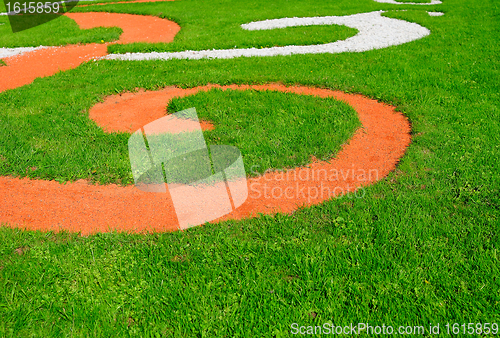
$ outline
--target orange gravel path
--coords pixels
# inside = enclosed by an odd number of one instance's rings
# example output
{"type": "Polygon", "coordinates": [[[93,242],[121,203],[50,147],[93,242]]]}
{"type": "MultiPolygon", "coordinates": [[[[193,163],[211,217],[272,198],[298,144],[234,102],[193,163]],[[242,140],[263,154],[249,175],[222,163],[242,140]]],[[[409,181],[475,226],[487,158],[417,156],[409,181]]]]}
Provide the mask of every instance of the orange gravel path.
{"type": "Polygon", "coordinates": [[[120,27],[123,31],[118,42],[119,43],[147,42],[154,43],[158,43],[162,42],[167,43],[172,42],[176,34],[180,31],[180,27],[174,22],[156,17],[127,14],[97,12],[81,13],[70,13],[64,14],[77,22],[81,29],[88,29],[98,27],[120,27]]]}
{"type": "MultiPolygon", "coordinates": [[[[164,116],[167,102],[173,97],[191,95],[199,91],[215,88],[242,90],[272,90],[324,97],[332,97],[347,102],[358,112],[362,127],[356,131],[353,137],[330,162],[314,162],[305,168],[298,168],[282,173],[268,173],[260,177],[248,180],[249,197],[243,205],[221,219],[238,219],[255,216],[259,213],[272,214],[279,212],[290,213],[300,206],[316,204],[344,193],[354,191],[359,187],[371,184],[387,175],[396,165],[410,142],[410,126],[406,118],[391,107],[359,95],[346,94],[338,91],[300,86],[290,87],[274,84],[255,86],[225,86],[211,85],[188,89],[171,87],[155,92],[127,93],[110,97],[90,110],[90,117],[107,131],[134,131],[146,124],[164,116]]],[[[91,185],[82,180],[74,183],[60,184],[54,181],[33,180],[25,178],[0,177],[0,222],[13,227],[35,230],[64,230],[89,234],[114,230],[131,232],[172,231],[178,229],[178,223],[169,194],[149,193],[141,191],[132,186],[124,187],[113,185],[101,186],[91,185]]],[[[4,59],[8,66],[0,67],[0,91],[15,88],[32,82],[36,77],[53,75],[58,71],[73,68],[86,61],[106,54],[106,44],[90,44],[83,46],[54,47],[4,59]]],[[[124,14],[98,13],[70,13],[66,15],[75,20],[83,29],[99,26],[120,26],[124,32],[117,43],[137,41],[164,42],[172,41],[179,28],[176,24],[162,19],[124,14]],[[162,32],[153,36],[151,32],[162,32]]]]}
{"type": "MultiPolygon", "coordinates": [[[[28,84],[32,82],[39,77],[51,76],[60,71],[72,69],[89,60],[107,55],[107,44],[72,45],[61,47],[53,47],[39,50],[3,59],[7,66],[0,67],[0,92],[28,84]]],[[[155,17],[112,13],[66,13],[65,15],[76,21],[80,28],[87,29],[98,27],[120,27],[123,31],[118,41],[113,43],[150,42],[172,42],[175,36],[179,32],[180,28],[176,23],[155,17]]]]}

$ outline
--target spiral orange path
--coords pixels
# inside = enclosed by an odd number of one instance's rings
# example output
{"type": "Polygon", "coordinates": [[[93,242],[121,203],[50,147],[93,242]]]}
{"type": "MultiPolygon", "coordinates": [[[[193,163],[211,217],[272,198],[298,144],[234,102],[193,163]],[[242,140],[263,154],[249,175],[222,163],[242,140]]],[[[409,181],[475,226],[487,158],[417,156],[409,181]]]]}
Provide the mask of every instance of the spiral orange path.
{"type": "MultiPolygon", "coordinates": [[[[268,214],[279,212],[289,213],[300,207],[319,203],[343,193],[355,191],[358,187],[371,184],[387,175],[394,168],[410,142],[410,127],[406,118],[392,107],[361,96],[323,89],[297,86],[293,87],[272,84],[257,86],[220,86],[212,85],[190,89],[168,88],[154,93],[165,100],[177,96],[183,96],[216,87],[224,89],[239,89],[274,90],[305,95],[316,95],[320,97],[331,97],[347,102],[358,112],[362,127],[356,131],[353,137],[330,162],[313,162],[306,168],[297,168],[284,173],[268,173],[260,177],[248,180],[249,197],[242,206],[221,219],[239,219],[255,216],[259,213],[268,214]]],[[[132,187],[120,187],[115,185],[101,186],[90,185],[82,181],[63,185],[53,181],[48,181],[0,177],[0,192],[2,208],[0,212],[0,222],[6,222],[15,227],[44,230],[67,230],[88,234],[113,230],[132,232],[169,231],[178,229],[176,216],[169,194],[147,193],[132,187]]],[[[121,108],[139,102],[146,104],[144,97],[149,95],[151,100],[151,91],[137,94],[109,109],[110,118],[121,108]]],[[[116,102],[116,98],[109,98],[107,102],[116,102]]],[[[130,121],[123,120],[124,126],[130,121]]]]}
{"type": "MultiPolygon", "coordinates": [[[[268,214],[279,212],[289,213],[302,206],[315,204],[372,183],[384,177],[394,168],[410,142],[410,126],[406,118],[391,107],[361,96],[323,89],[299,86],[291,87],[275,84],[257,86],[223,86],[211,85],[189,89],[169,88],[155,92],[144,92],[111,97],[91,110],[90,116],[106,130],[133,130],[164,115],[166,102],[172,97],[190,95],[202,90],[214,88],[245,90],[272,90],[324,97],[332,97],[346,102],[356,109],[362,126],[331,162],[313,162],[306,168],[297,168],[284,173],[268,173],[260,177],[248,180],[249,198],[242,206],[221,219],[238,219],[255,216],[259,213],[268,214]],[[132,109],[139,106],[147,109],[132,109]]],[[[132,186],[124,187],[113,185],[101,186],[91,185],[82,180],[72,183],[62,184],[52,181],[0,177],[0,222],[12,227],[34,230],[64,230],[89,234],[114,230],[132,232],[169,231],[178,229],[176,216],[169,194],[144,193],[132,186]]],[[[31,83],[36,77],[52,75],[58,71],[72,68],[92,58],[105,55],[106,45],[91,44],[82,46],[55,47],[5,59],[7,66],[0,68],[0,91],[31,83]]],[[[68,13],[83,29],[98,26],[118,26],[125,30],[118,42],[130,42],[135,39],[158,42],[170,42],[179,30],[177,25],[162,19],[124,14],[96,13],[68,13]],[[169,31],[159,37],[150,33],[161,31],[150,25],[164,25],[163,31],[169,31]]]]}

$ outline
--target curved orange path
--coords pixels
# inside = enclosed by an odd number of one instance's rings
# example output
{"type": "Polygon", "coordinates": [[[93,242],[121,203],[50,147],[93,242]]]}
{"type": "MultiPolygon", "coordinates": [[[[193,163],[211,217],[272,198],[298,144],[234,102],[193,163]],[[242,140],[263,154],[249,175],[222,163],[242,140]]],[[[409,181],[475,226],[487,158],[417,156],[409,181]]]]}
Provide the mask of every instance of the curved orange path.
{"type": "MultiPolygon", "coordinates": [[[[36,78],[54,75],[58,72],[72,69],[89,60],[107,55],[107,46],[111,43],[101,44],[94,43],[85,45],[72,45],[61,47],[51,47],[3,59],[7,66],[0,67],[0,91],[16,88],[33,82],[36,78]]],[[[123,31],[118,41],[113,43],[150,42],[172,42],[176,34],[180,31],[180,27],[175,23],[168,20],[150,16],[143,16],[128,14],[106,13],[65,13],[66,16],[76,21],[80,28],[87,29],[98,27],[120,27],[123,31]]]]}
{"type": "MultiPolygon", "coordinates": [[[[314,162],[306,168],[296,168],[285,173],[268,173],[260,177],[248,180],[249,197],[242,206],[221,219],[239,219],[254,216],[259,213],[268,214],[293,211],[299,206],[316,204],[340,194],[355,191],[357,187],[370,184],[387,175],[395,166],[410,142],[410,128],[407,119],[391,107],[361,96],[323,89],[304,87],[287,87],[280,85],[242,86],[219,86],[212,85],[189,89],[169,88],[154,93],[164,99],[193,94],[200,90],[207,90],[214,87],[236,89],[276,90],[306,95],[316,95],[322,97],[333,97],[346,102],[355,108],[363,125],[331,162],[314,162]]],[[[7,222],[17,227],[44,230],[67,230],[88,234],[113,230],[136,232],[178,230],[178,225],[174,209],[168,194],[142,192],[132,186],[127,187],[87,185],[84,181],[62,185],[53,181],[48,181],[0,177],[1,204],[6,208],[0,214],[0,222],[7,222]]],[[[144,97],[152,93],[138,93],[128,100],[122,100],[121,104],[144,102],[144,97]]],[[[120,109],[119,101],[116,107],[110,109],[110,117],[120,109]]]]}
{"type": "MultiPolygon", "coordinates": [[[[119,130],[132,131],[164,115],[166,102],[172,97],[190,95],[199,91],[214,88],[245,90],[275,90],[305,95],[316,95],[322,97],[333,97],[346,102],[355,108],[363,125],[331,162],[314,162],[306,168],[296,168],[283,173],[268,173],[260,177],[248,180],[249,197],[242,206],[221,219],[238,219],[254,216],[260,213],[292,212],[299,206],[316,204],[343,193],[355,191],[358,187],[370,184],[387,175],[395,166],[410,142],[410,127],[406,118],[391,107],[359,95],[347,94],[337,91],[299,86],[293,87],[272,84],[256,86],[225,86],[211,85],[189,89],[169,88],[155,92],[146,92],[109,97],[103,104],[96,105],[90,112],[91,117],[108,131],[119,130]],[[149,109],[124,110],[124,108],[145,106],[149,109]]],[[[83,180],[62,185],[54,181],[48,181],[0,177],[0,223],[6,223],[10,226],[35,230],[64,230],[89,234],[113,230],[136,232],[178,230],[178,224],[169,194],[145,193],[132,186],[120,187],[115,185],[101,186],[89,185],[83,180]]],[[[49,76],[60,70],[72,68],[94,57],[104,55],[106,45],[91,44],[84,46],[70,46],[43,50],[5,59],[8,67],[0,67],[0,91],[29,83],[38,76],[49,76]]],[[[90,13],[71,13],[67,15],[76,20],[80,26],[88,28],[102,25],[95,18],[106,20],[106,25],[118,25],[125,31],[119,42],[128,42],[138,37],[157,42],[156,37],[148,36],[150,28],[143,30],[144,18],[126,14],[90,13]]],[[[171,33],[162,35],[162,41],[172,39],[179,27],[166,20],[156,19],[154,25],[167,23],[171,33]]]]}

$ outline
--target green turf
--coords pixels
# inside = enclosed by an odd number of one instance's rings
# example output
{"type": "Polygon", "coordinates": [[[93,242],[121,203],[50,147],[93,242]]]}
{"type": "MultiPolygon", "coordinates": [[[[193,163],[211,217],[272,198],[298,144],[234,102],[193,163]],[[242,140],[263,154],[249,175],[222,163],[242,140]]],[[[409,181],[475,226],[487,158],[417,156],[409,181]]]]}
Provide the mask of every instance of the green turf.
{"type": "Polygon", "coordinates": [[[354,109],[346,104],[331,98],[323,99],[315,97],[269,91],[237,91],[216,89],[208,92],[201,92],[192,96],[173,99],[167,110],[173,113],[192,107],[196,107],[199,119],[212,122],[215,126],[215,130],[204,132],[207,144],[232,145],[238,147],[242,154],[248,174],[263,174],[267,169],[284,169],[309,164],[312,156],[321,160],[327,160],[341,148],[339,147],[352,136],[354,131],[360,124],[354,109]]]}
{"type": "Polygon", "coordinates": [[[122,30],[116,27],[112,28],[103,28],[103,27],[86,30],[80,30],[76,22],[64,16],[62,16],[52,21],[30,29],[15,33],[12,32],[7,16],[0,16],[0,22],[5,24],[0,26],[0,47],[23,47],[38,46],[42,45],[47,46],[56,46],[80,43],[100,43],[118,40],[122,30]]]}
{"type": "Polygon", "coordinates": [[[216,48],[220,49],[251,48],[263,48],[292,45],[304,45],[323,44],[345,39],[356,34],[357,30],[343,26],[324,26],[294,27],[279,29],[268,31],[244,31],[241,27],[228,26],[222,34],[214,35],[206,34],[216,27],[200,27],[200,32],[193,32],[197,39],[192,39],[192,35],[180,34],[172,44],[157,44],[137,43],[126,45],[117,44],[108,47],[109,53],[146,52],[154,51],[161,52],[168,52],[190,50],[203,50],[216,48]]]}
{"type": "MultiPolygon", "coordinates": [[[[209,225],[178,233],[147,235],[106,234],[84,237],[74,235],[0,229],[0,336],[29,336],[52,337],[66,336],[223,337],[290,337],[291,324],[318,325],[331,321],[340,326],[366,321],[372,325],[441,325],[441,337],[446,323],[500,323],[499,237],[500,195],[500,147],[499,24],[500,2],[491,0],[447,0],[432,9],[446,13],[441,17],[430,17],[422,6],[378,4],[372,1],[304,1],[200,2],[201,10],[195,12],[192,1],[184,0],[167,4],[123,5],[123,11],[170,15],[194,31],[202,29],[202,23],[221,18],[234,27],[247,21],[290,16],[344,15],[381,9],[415,9],[405,12],[390,12],[385,15],[415,22],[432,30],[428,37],[399,46],[362,53],[194,61],[184,60],[136,62],[103,61],[87,63],[73,70],[35,81],[32,85],[0,94],[0,166],[13,165],[26,169],[42,165],[53,166],[52,176],[59,179],[92,175],[114,181],[128,176],[126,167],[110,169],[126,148],[127,135],[105,135],[86,118],[87,109],[107,95],[140,88],[154,89],[170,85],[190,87],[209,83],[238,84],[277,82],[315,86],[357,92],[395,106],[408,117],[412,125],[412,143],[395,170],[380,182],[357,193],[289,214],[209,225]],[[50,153],[55,134],[66,133],[76,148],[50,153]],[[87,172],[80,173],[67,160],[79,146],[87,172]],[[21,128],[35,129],[28,139],[15,139],[21,128]]],[[[214,33],[228,32],[221,24],[214,33]]],[[[194,35],[192,47],[199,46],[194,35]]],[[[118,5],[105,6],[118,11],[118,5]]]]}
{"type": "MultiPolygon", "coordinates": [[[[253,175],[264,172],[268,169],[284,169],[309,163],[312,156],[321,159],[328,159],[335,155],[341,145],[349,139],[360,124],[352,107],[333,99],[322,99],[314,97],[272,92],[215,91],[203,92],[191,97],[174,100],[171,105],[171,113],[191,107],[198,108],[199,117],[213,122],[216,130],[205,132],[208,144],[226,144],[238,147],[242,153],[248,174],[253,175]],[[324,125],[331,126],[325,130],[324,125]]],[[[47,98],[41,106],[29,98],[21,104],[22,109],[14,108],[0,114],[0,126],[5,130],[12,130],[0,139],[0,175],[24,176],[62,181],[82,179],[103,183],[133,184],[127,145],[130,133],[106,134],[82,112],[75,114],[76,103],[69,107],[47,98]],[[53,124],[60,126],[52,129],[53,124]]],[[[68,99],[63,92],[59,98],[64,101],[68,99]]]]}

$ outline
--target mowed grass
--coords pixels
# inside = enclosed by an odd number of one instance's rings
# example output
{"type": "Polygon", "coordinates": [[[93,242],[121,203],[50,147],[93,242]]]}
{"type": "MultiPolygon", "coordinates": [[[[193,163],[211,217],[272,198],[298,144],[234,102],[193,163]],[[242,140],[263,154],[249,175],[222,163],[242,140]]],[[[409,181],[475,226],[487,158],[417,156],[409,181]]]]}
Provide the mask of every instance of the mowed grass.
{"type": "MultiPolygon", "coordinates": [[[[210,26],[203,29],[203,34],[200,32],[195,40],[196,47],[188,50],[203,50],[212,49],[216,46],[219,49],[258,48],[264,48],[293,45],[312,45],[328,43],[346,39],[356,34],[358,30],[343,26],[324,26],[292,27],[272,30],[246,31],[239,27],[229,26],[221,36],[215,36],[206,33],[212,30],[210,26]]],[[[181,33],[178,38],[172,43],[168,44],[159,44],[137,43],[125,45],[113,45],[108,47],[109,53],[148,52],[154,51],[159,52],[170,52],[187,50],[189,46],[193,46],[193,38],[181,33]]]]}
{"type": "MultiPolygon", "coordinates": [[[[307,164],[314,159],[327,160],[335,156],[341,145],[348,141],[360,124],[354,109],[346,104],[331,98],[322,99],[313,96],[274,92],[212,90],[169,102],[170,114],[192,107],[198,109],[198,117],[213,122],[215,129],[204,133],[208,145],[232,145],[239,148],[244,159],[247,174],[254,176],[269,169],[279,170],[307,164]]],[[[11,130],[0,138],[0,174],[23,177],[50,179],[62,182],[83,179],[104,184],[112,183],[125,185],[134,183],[131,172],[128,145],[129,133],[106,134],[83,112],[76,113],[65,108],[47,114],[47,108],[33,106],[29,98],[23,104],[23,108],[1,115],[0,125],[4,130],[11,130]],[[54,124],[60,127],[51,128],[54,124]]],[[[55,103],[47,98],[46,104],[55,103]]]]}
{"type": "Polygon", "coordinates": [[[0,23],[5,23],[0,26],[0,47],[6,47],[10,48],[19,47],[36,47],[41,45],[46,46],[57,46],[80,43],[84,44],[89,43],[98,43],[109,42],[117,40],[122,32],[120,28],[115,27],[111,28],[100,27],[87,30],[80,30],[75,21],[63,16],[39,26],[13,34],[9,21],[7,16],[0,16],[0,23]]]}
{"type": "MultiPolygon", "coordinates": [[[[19,138],[21,127],[29,127],[46,143],[62,130],[73,140],[81,140],[83,157],[109,159],[109,164],[122,160],[117,149],[126,147],[127,135],[103,135],[86,117],[87,110],[106,95],[142,88],[155,89],[170,85],[190,87],[209,83],[240,84],[276,82],[324,87],[359,93],[394,105],[408,117],[412,125],[412,143],[395,170],[380,182],[353,194],[288,214],[206,225],[177,233],[137,235],[115,233],[86,236],[15,230],[5,227],[0,230],[0,336],[55,336],[278,337],[290,336],[291,324],[319,325],[329,321],[339,325],[362,322],[372,325],[441,325],[441,337],[446,323],[500,323],[499,236],[500,197],[499,58],[499,2],[445,0],[440,6],[400,6],[364,1],[327,1],[319,3],[255,1],[244,6],[239,2],[204,2],[199,5],[218,9],[193,12],[193,2],[185,0],[162,4],[125,4],[124,11],[177,16],[194,29],[201,29],[196,23],[223,18],[236,26],[251,17],[256,20],[289,16],[343,15],[382,9],[414,9],[406,12],[387,12],[389,16],[415,22],[432,30],[430,36],[404,45],[362,53],[190,61],[184,60],[136,62],[103,61],[87,63],[73,70],[35,81],[32,85],[0,94],[1,141],[11,138],[23,147],[0,148],[0,160],[23,151],[36,153],[36,147],[19,138]],[[425,10],[444,11],[443,17],[430,17],[425,10]]],[[[65,159],[73,154],[60,152],[47,157],[56,179],[67,180],[66,173],[75,172],[65,159]]],[[[19,168],[37,167],[46,156],[19,159],[19,168]]],[[[224,32],[224,27],[213,27],[216,34],[224,32]]],[[[90,164],[86,176],[96,169],[90,164]]]]}
{"type": "Polygon", "coordinates": [[[213,89],[208,92],[200,92],[192,96],[181,98],[173,98],[167,109],[171,114],[195,106],[199,118],[214,124],[215,128],[204,132],[206,144],[230,145],[238,147],[243,157],[247,173],[251,175],[262,174],[269,169],[284,169],[309,164],[313,157],[319,160],[330,160],[340,150],[340,146],[349,140],[360,123],[354,109],[346,104],[331,98],[324,99],[312,96],[270,91],[246,91],[213,89]]]}
{"type": "MultiPolygon", "coordinates": [[[[212,49],[253,48],[265,48],[277,46],[322,44],[346,39],[356,34],[358,30],[344,26],[323,26],[293,27],[263,31],[247,31],[242,29],[239,24],[234,24],[234,19],[230,22],[223,22],[226,20],[196,20],[197,25],[184,24],[184,20],[180,20],[162,13],[156,13],[160,17],[173,20],[180,23],[183,28],[172,43],[143,43],[121,44],[112,45],[107,48],[110,53],[142,52],[158,51],[157,52],[212,49]],[[221,33],[215,34],[211,33],[222,29],[221,33]]],[[[86,30],[80,30],[74,21],[64,16],[58,18],[45,24],[15,34],[11,34],[11,28],[7,16],[0,16],[0,23],[4,23],[0,28],[0,47],[24,47],[44,45],[49,46],[55,46],[78,43],[105,42],[110,42],[118,39],[121,32],[120,28],[97,28],[86,30]],[[48,30],[58,34],[47,34],[48,30]]],[[[99,6],[74,8],[71,12],[84,11],[111,11],[116,8],[126,12],[134,13],[145,5],[129,4],[112,5],[112,7],[106,6],[99,6]],[[135,11],[128,10],[130,5],[135,11]]],[[[245,21],[243,17],[239,19],[242,24],[255,20],[249,18],[245,21]]],[[[184,7],[176,10],[182,13],[184,7]]],[[[168,3],[162,6],[172,7],[168,3]]]]}

